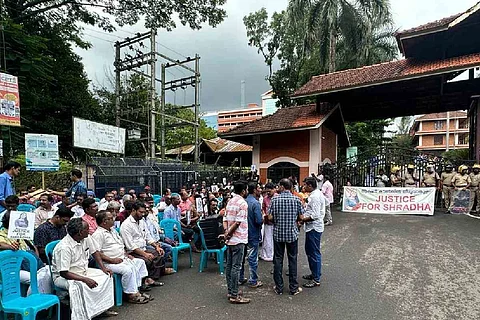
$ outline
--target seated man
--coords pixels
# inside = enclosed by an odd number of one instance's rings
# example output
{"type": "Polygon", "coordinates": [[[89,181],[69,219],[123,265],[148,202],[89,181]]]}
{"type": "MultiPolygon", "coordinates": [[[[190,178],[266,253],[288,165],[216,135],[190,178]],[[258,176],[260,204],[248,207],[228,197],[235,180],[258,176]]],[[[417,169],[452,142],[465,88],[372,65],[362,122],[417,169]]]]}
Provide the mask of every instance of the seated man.
{"type": "Polygon", "coordinates": [[[42,224],[35,230],[34,237],[34,243],[38,249],[39,255],[43,262],[47,263],[47,258],[45,254],[45,248],[47,244],[53,241],[63,239],[67,234],[66,225],[73,216],[73,212],[69,209],[65,207],[60,208],[55,212],[53,217],[42,224]]]}
{"type": "Polygon", "coordinates": [[[153,283],[147,283],[152,286],[162,286],[164,283],[156,281],[164,274],[170,274],[174,272],[172,268],[165,268],[164,252],[160,245],[152,238],[145,225],[143,218],[146,212],[146,206],[143,202],[137,201],[132,204],[132,210],[129,217],[125,219],[120,228],[120,233],[126,247],[128,253],[134,257],[139,258],[145,261],[148,271],[149,277],[155,280],[153,283]]]}
{"type": "Polygon", "coordinates": [[[34,210],[35,216],[35,228],[36,228],[40,225],[45,222],[52,217],[56,209],[52,207],[51,203],[53,200],[53,196],[46,194],[44,194],[40,196],[40,206],[36,209],[34,210]]]}
{"type": "MultiPolygon", "coordinates": [[[[112,213],[107,211],[99,211],[96,217],[98,228],[91,237],[97,242],[101,257],[104,262],[106,267],[116,273],[122,275],[122,283],[123,291],[128,297],[128,302],[136,304],[142,304],[146,303],[150,300],[150,296],[140,294],[138,288],[142,286],[142,279],[148,276],[148,274],[145,263],[142,259],[138,259],[128,254],[125,250],[124,242],[118,233],[113,227],[114,221],[112,213]]],[[[154,280],[148,279],[150,283],[154,280]]]]}
{"type": "Polygon", "coordinates": [[[98,206],[94,199],[90,198],[86,198],[82,203],[82,207],[85,213],[82,217],[83,220],[88,224],[89,228],[89,234],[91,235],[95,232],[98,227],[96,220],[96,215],[98,211],[98,206]]]}
{"type": "Polygon", "coordinates": [[[82,202],[87,198],[86,195],[87,194],[78,194],[75,196],[76,202],[72,203],[66,207],[70,209],[71,209],[74,214],[75,219],[76,218],[79,218],[83,216],[85,213],[82,206],[82,202]]]}
{"type": "Polygon", "coordinates": [[[99,206],[98,210],[106,210],[110,201],[114,200],[114,196],[113,193],[109,192],[108,191],[105,195],[105,197],[100,200],[99,206]]]}
{"type": "Polygon", "coordinates": [[[95,242],[88,234],[88,224],[80,218],[75,218],[70,220],[67,226],[67,235],[58,243],[53,252],[52,268],[54,284],[58,287],[69,291],[72,320],[90,319],[101,314],[110,315],[115,315],[118,313],[108,310],[114,305],[114,289],[112,275],[112,271],[106,268],[103,264],[100,253],[95,242]],[[88,268],[89,258],[92,254],[100,269],[96,269],[88,268]]]}
{"type": "Polygon", "coordinates": [[[170,257],[172,249],[172,244],[174,244],[174,240],[166,238],[159,226],[157,217],[156,216],[152,209],[153,204],[147,201],[146,206],[146,212],[143,218],[148,231],[155,242],[160,244],[161,248],[164,250],[165,254],[164,258],[167,260],[170,257]]]}
{"type": "Polygon", "coordinates": [[[173,219],[178,221],[181,225],[181,236],[183,241],[191,244],[192,250],[194,252],[199,252],[195,245],[192,241],[194,235],[194,231],[191,226],[183,222],[181,218],[181,208],[179,207],[180,201],[180,196],[178,193],[174,193],[171,195],[172,203],[170,206],[165,209],[163,219],[173,219]]]}

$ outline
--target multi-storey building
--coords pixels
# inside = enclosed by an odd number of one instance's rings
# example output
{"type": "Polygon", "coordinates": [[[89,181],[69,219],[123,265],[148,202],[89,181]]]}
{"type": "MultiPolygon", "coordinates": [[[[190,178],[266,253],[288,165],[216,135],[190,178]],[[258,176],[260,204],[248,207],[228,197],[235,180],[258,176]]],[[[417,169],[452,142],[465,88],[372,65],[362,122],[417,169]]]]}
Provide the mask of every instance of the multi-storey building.
{"type": "Polygon", "coordinates": [[[254,103],[250,103],[245,109],[232,110],[222,111],[218,113],[218,132],[221,133],[227,131],[240,125],[248,123],[263,117],[263,111],[261,107],[254,103]]]}
{"type": "Polygon", "coordinates": [[[469,147],[469,119],[466,111],[455,111],[449,113],[449,126],[447,122],[447,112],[439,113],[427,114],[417,118],[415,121],[412,131],[418,150],[435,153],[439,154],[446,151],[447,141],[447,132],[449,132],[449,150],[456,149],[464,149],[469,147]]]}

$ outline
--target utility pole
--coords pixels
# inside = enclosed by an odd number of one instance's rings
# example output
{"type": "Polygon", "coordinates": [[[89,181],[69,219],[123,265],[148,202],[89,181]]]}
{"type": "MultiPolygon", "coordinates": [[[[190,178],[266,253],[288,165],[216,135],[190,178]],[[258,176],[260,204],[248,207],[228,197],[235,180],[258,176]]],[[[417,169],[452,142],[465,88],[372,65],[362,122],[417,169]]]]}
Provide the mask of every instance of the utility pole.
{"type": "Polygon", "coordinates": [[[116,97],[115,101],[116,119],[116,126],[120,128],[120,97],[121,75],[119,69],[116,67],[120,65],[120,50],[121,48],[119,42],[115,42],[115,60],[114,64],[115,68],[115,93],[116,97]]]}
{"type": "Polygon", "coordinates": [[[165,75],[166,69],[165,64],[161,64],[161,104],[160,109],[161,115],[161,158],[164,159],[165,157],[165,106],[166,102],[165,95],[165,87],[166,73],[165,75]]]}
{"type": "Polygon", "coordinates": [[[156,31],[152,29],[151,32],[151,51],[150,53],[151,57],[150,61],[151,73],[151,108],[150,113],[151,119],[150,148],[150,157],[155,159],[156,155],[156,141],[157,143],[156,134],[156,86],[155,74],[156,68],[156,56],[155,39],[156,31]]]}
{"type": "Polygon", "coordinates": [[[200,77],[199,68],[199,57],[197,53],[195,56],[195,87],[194,85],[195,93],[195,103],[194,101],[195,107],[194,111],[195,113],[195,123],[197,124],[195,127],[195,152],[194,150],[195,156],[194,163],[199,163],[200,158],[199,147],[199,142],[200,144],[199,137],[199,90],[200,82],[199,75],[200,77]]]}

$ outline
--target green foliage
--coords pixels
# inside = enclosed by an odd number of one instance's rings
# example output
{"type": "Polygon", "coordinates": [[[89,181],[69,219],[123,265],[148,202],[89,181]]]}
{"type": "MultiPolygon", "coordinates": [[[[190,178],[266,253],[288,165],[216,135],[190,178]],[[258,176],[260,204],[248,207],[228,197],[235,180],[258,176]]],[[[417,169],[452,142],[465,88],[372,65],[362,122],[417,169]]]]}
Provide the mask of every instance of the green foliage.
{"type": "Polygon", "coordinates": [[[274,13],[270,20],[265,8],[251,14],[244,18],[249,45],[256,47],[263,56],[270,71],[268,79],[281,107],[291,106],[290,96],[295,90],[310,80],[312,76],[324,73],[378,63],[391,60],[397,56],[397,48],[395,42],[393,24],[389,10],[389,0],[364,0],[355,2],[347,0],[290,0],[287,9],[279,13],[274,13]],[[280,69],[272,72],[272,62],[276,59],[280,60],[280,69]]]}
{"type": "Polygon", "coordinates": [[[442,157],[444,157],[447,161],[454,162],[465,160],[469,160],[469,150],[467,149],[457,149],[453,150],[450,150],[446,152],[442,153],[442,157]]]}
{"type": "Polygon", "coordinates": [[[397,134],[392,138],[391,145],[397,148],[414,151],[415,149],[414,141],[413,137],[407,134],[397,134]]]}
{"type": "Polygon", "coordinates": [[[351,123],[346,125],[348,133],[350,137],[350,141],[352,146],[358,146],[358,153],[371,152],[376,153],[377,148],[382,146],[385,144],[385,140],[384,136],[386,127],[391,124],[391,120],[371,120],[371,121],[351,123]]]}

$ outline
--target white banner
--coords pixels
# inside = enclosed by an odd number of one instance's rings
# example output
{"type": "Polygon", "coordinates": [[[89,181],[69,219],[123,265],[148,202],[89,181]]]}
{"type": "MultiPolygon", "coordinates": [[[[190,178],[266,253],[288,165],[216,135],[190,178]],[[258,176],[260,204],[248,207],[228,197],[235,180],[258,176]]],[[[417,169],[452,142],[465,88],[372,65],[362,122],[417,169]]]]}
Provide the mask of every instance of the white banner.
{"type": "Polygon", "coordinates": [[[73,140],[73,144],[75,147],[109,152],[123,154],[125,153],[125,137],[126,129],[108,125],[77,118],[73,118],[73,129],[74,133],[73,140]]]}
{"type": "Polygon", "coordinates": [[[434,215],[435,188],[387,188],[357,187],[344,187],[342,210],[344,212],[374,213],[383,214],[401,214],[424,215],[434,215]]]}

